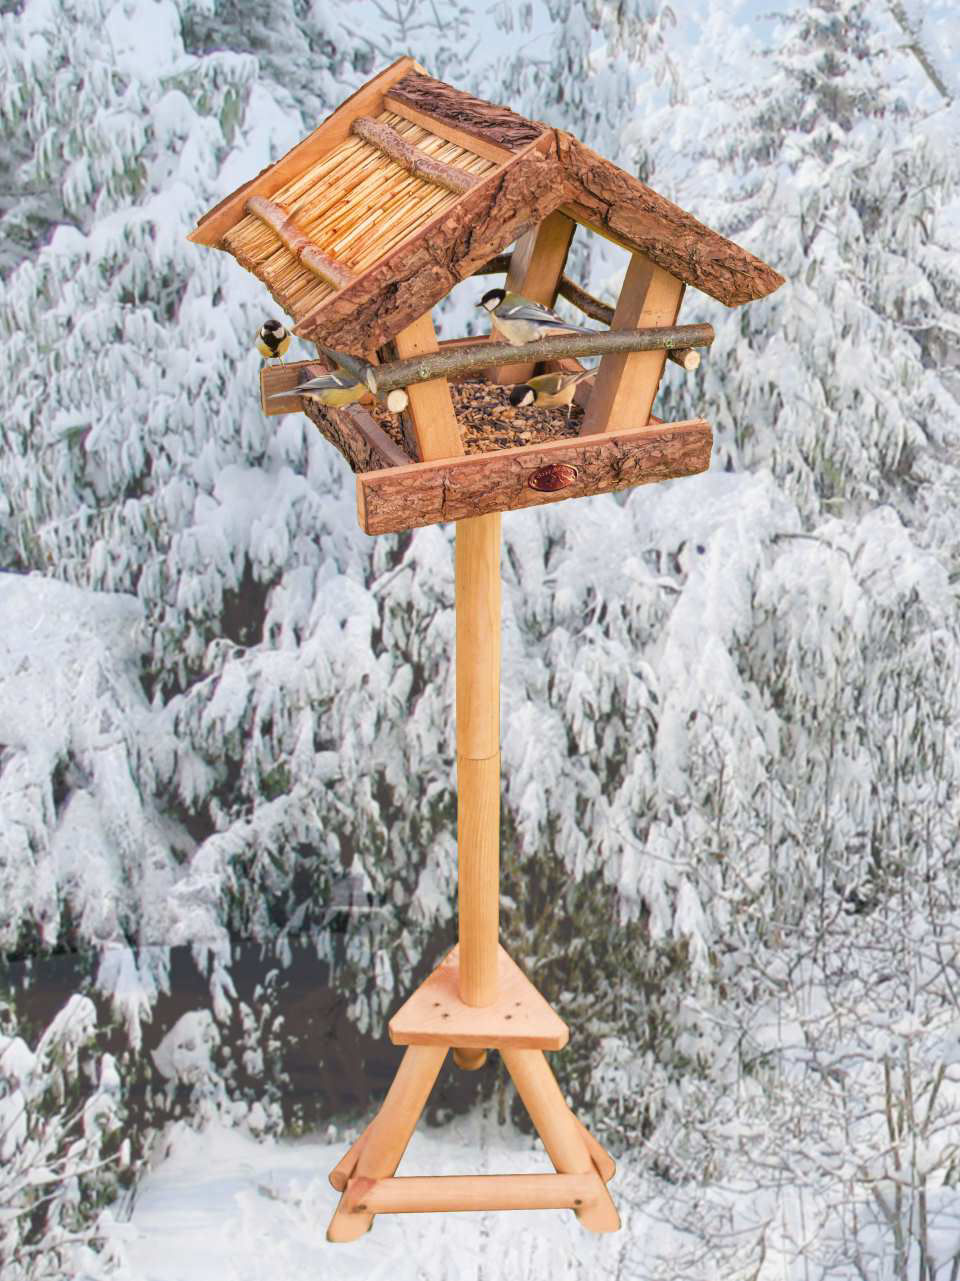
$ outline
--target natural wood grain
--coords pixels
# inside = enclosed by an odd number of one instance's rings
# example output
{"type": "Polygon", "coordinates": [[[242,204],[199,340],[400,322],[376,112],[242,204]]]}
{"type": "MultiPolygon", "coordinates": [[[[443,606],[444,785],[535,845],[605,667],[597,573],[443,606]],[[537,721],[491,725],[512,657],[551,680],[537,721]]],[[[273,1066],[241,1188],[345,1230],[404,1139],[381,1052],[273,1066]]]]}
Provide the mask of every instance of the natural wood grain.
{"type": "Polygon", "coordinates": [[[349,97],[308,136],[277,161],[268,166],[205,214],[188,238],[191,242],[212,246],[217,245],[225,232],[244,216],[244,206],[249,196],[256,194],[270,197],[307,168],[348,138],[353,119],[360,114],[377,115],[381,111],[384,93],[413,71],[417,65],[412,58],[405,57],[396,61],[349,97]]]}
{"type": "Polygon", "coordinates": [[[370,1132],[371,1125],[368,1125],[347,1151],[328,1176],[329,1181],[336,1191],[343,1192],[356,1167],[360,1153],[370,1132]]]}
{"type": "MultiPolygon", "coordinates": [[[[460,608],[457,612],[458,755],[457,760],[459,960],[459,989],[461,1001],[471,1007],[490,1007],[498,996],[500,761],[499,749],[484,760],[460,754],[459,708],[473,704],[484,721],[491,714],[499,731],[499,682],[500,616],[498,599],[493,634],[483,648],[497,651],[485,668],[464,650],[460,608]],[[486,694],[491,683],[495,685],[492,695],[486,694]],[[482,706],[485,697],[491,705],[482,706]]],[[[458,523],[456,544],[459,552],[464,526],[489,525],[500,520],[500,512],[458,523]]],[[[496,564],[499,597],[499,556],[496,564]]],[[[495,545],[499,552],[499,526],[495,545]]]]}
{"type": "Polygon", "coordinates": [[[604,1182],[608,1182],[616,1172],[616,1164],[613,1159],[579,1119],[574,1117],[583,1136],[589,1154],[594,1165],[604,1182]]]}
{"type": "MultiPolygon", "coordinates": [[[[651,412],[665,365],[665,351],[652,350],[608,355],[601,358],[589,406],[580,430],[582,436],[613,431],[627,427],[639,419],[645,423],[651,412]]],[[[635,254],[631,258],[621,291],[613,321],[616,331],[632,328],[646,334],[652,328],[675,325],[685,285],[643,255],[635,254]]]]}
{"type": "MultiPolygon", "coordinates": [[[[555,211],[520,238],[512,253],[504,289],[552,309],[556,301],[558,288],[576,224],[564,215],[555,211]]],[[[487,378],[500,384],[523,383],[534,373],[535,362],[531,360],[513,365],[504,365],[490,371],[487,378]]]]}
{"type": "Polygon", "coordinates": [[[403,1176],[350,1184],[347,1204],[371,1213],[444,1212],[525,1209],[574,1209],[598,1199],[596,1174],[592,1172],[583,1174],[542,1174],[439,1176],[403,1176]]]}
{"type": "Polygon", "coordinates": [[[478,180],[461,169],[432,158],[417,147],[407,142],[394,130],[385,124],[362,115],[353,121],[352,131],[377,147],[393,160],[414,175],[459,194],[471,189],[478,180]]]}
{"type": "Polygon", "coordinates": [[[392,1176],[395,1172],[435,1082],[446,1053],[446,1047],[434,1045],[410,1045],[407,1050],[380,1110],[368,1128],[363,1144],[359,1146],[359,1154],[353,1177],[348,1184],[327,1230],[327,1240],[333,1243],[355,1240],[369,1229],[372,1219],[370,1213],[352,1212],[347,1208],[350,1188],[355,1179],[375,1180],[392,1176]]]}
{"type": "Polygon", "coordinates": [[[360,474],[357,478],[358,520],[367,534],[396,532],[495,511],[517,510],[541,504],[609,492],[707,471],[710,461],[712,434],[709,423],[699,420],[652,424],[606,434],[559,440],[360,474]],[[562,490],[546,491],[531,488],[529,482],[536,472],[556,463],[576,469],[576,476],[562,490]]]}
{"type": "Polygon", "coordinates": [[[501,1048],[511,1046],[519,1048],[560,1049],[567,1044],[570,1031],[502,947],[498,945],[498,993],[495,1002],[482,1008],[468,1005],[459,996],[459,945],[452,949],[437,968],[390,1019],[388,1027],[390,1039],[394,1044],[455,1045],[471,1048],[501,1048]]]}
{"type": "Polygon", "coordinates": [[[500,754],[501,578],[500,574],[501,516],[496,512],[461,521],[457,524],[455,544],[456,633],[455,638],[458,839],[459,987],[461,1000],[469,1006],[490,1006],[498,993],[499,899],[500,754]]]}
{"type": "Polygon", "coordinates": [[[591,1174],[594,1180],[594,1196],[575,1211],[582,1225],[595,1232],[617,1231],[620,1226],[619,1217],[605,1184],[595,1169],[582,1129],[566,1103],[542,1051],[505,1048],[500,1051],[504,1063],[558,1173],[565,1174],[591,1174]]]}
{"type": "MultiPolygon", "coordinates": [[[[408,390],[409,406],[405,414],[415,439],[419,459],[428,460],[464,453],[452,402],[449,386],[445,379],[437,378],[419,382],[408,390]]],[[[438,347],[432,317],[429,310],[398,333],[393,342],[399,359],[414,359],[437,353],[438,347]]]]}

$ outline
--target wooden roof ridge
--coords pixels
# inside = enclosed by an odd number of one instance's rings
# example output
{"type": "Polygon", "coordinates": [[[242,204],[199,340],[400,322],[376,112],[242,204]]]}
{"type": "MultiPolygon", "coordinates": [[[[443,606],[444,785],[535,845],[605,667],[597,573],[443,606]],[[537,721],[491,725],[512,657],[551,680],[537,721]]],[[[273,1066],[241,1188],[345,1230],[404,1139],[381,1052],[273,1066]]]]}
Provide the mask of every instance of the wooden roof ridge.
{"type": "Polygon", "coordinates": [[[766,296],[784,283],[784,277],[754,255],[718,233],[563,130],[521,116],[511,110],[479,99],[424,73],[410,72],[388,89],[388,98],[415,110],[425,126],[432,118],[488,142],[515,152],[549,131],[556,137],[556,157],[563,167],[568,199],[557,201],[557,206],[583,224],[606,235],[632,252],[641,251],[665,270],[731,307],[766,296]]]}
{"type": "Polygon", "coordinates": [[[435,120],[446,123],[462,132],[514,153],[532,143],[549,127],[545,124],[526,119],[510,109],[473,96],[425,73],[411,71],[387,91],[388,98],[435,120]]]}

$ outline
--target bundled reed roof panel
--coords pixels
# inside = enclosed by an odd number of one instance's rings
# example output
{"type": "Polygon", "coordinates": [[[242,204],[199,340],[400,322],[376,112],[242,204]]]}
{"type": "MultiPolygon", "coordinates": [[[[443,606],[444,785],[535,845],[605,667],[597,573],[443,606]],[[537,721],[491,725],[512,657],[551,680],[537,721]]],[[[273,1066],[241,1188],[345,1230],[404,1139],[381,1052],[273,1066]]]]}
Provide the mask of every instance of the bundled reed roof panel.
{"type": "MultiPolygon", "coordinates": [[[[331,267],[344,269],[343,287],[431,219],[455,203],[459,193],[418,176],[364,137],[354,135],[271,195],[269,203],[280,208],[316,251],[330,262],[331,267]]],[[[268,223],[254,213],[247,213],[223,236],[221,244],[266,285],[275,299],[298,323],[337,292],[337,280],[331,281],[311,270],[268,223]]],[[[373,118],[423,158],[462,173],[472,180],[496,168],[495,163],[387,109],[373,118]]]]}
{"type": "Polygon", "coordinates": [[[427,75],[412,58],[403,58],[361,88],[299,145],[204,216],[190,239],[227,250],[264,282],[277,302],[293,319],[299,337],[369,356],[440,301],[453,287],[555,211],[596,231],[731,307],[767,295],[784,281],[776,271],[565,133],[460,91],[427,75]]]}

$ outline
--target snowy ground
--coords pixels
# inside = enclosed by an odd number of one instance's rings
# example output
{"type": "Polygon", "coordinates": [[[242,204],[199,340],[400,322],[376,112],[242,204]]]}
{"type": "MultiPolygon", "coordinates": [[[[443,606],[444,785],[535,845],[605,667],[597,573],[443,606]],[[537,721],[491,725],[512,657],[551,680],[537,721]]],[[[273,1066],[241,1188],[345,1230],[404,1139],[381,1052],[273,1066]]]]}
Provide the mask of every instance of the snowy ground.
{"type": "MultiPolygon", "coordinates": [[[[185,1128],[173,1133],[169,1155],[141,1181],[129,1222],[117,1222],[113,1230],[125,1253],[124,1281],[326,1281],[490,1281],[613,1275],[630,1229],[630,1217],[616,1195],[619,1171],[610,1186],[626,1230],[600,1238],[582,1229],[571,1211],[387,1215],[376,1218],[372,1230],[354,1244],[330,1245],[324,1236],[339,1199],[327,1176],[359,1129],[337,1135],[262,1143],[219,1124],[200,1134],[185,1128]]],[[[510,1125],[500,1128],[488,1107],[433,1131],[421,1122],[399,1167],[398,1174],[547,1173],[553,1169],[542,1147],[510,1125]]]]}

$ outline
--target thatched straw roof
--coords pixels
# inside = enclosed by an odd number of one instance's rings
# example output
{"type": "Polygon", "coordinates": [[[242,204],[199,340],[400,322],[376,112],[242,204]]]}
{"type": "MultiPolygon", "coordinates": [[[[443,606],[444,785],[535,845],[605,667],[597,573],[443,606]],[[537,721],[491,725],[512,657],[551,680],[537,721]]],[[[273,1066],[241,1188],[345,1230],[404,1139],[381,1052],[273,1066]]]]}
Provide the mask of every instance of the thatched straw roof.
{"type": "Polygon", "coordinates": [[[779,273],[566,134],[464,93],[427,75],[411,58],[401,59],[364,86],[296,147],[205,215],[189,239],[229,251],[261,280],[304,338],[369,355],[440,300],[458,283],[556,209],[632,251],[640,251],[674,276],[731,306],[765,296],[784,282],[779,273]]]}

